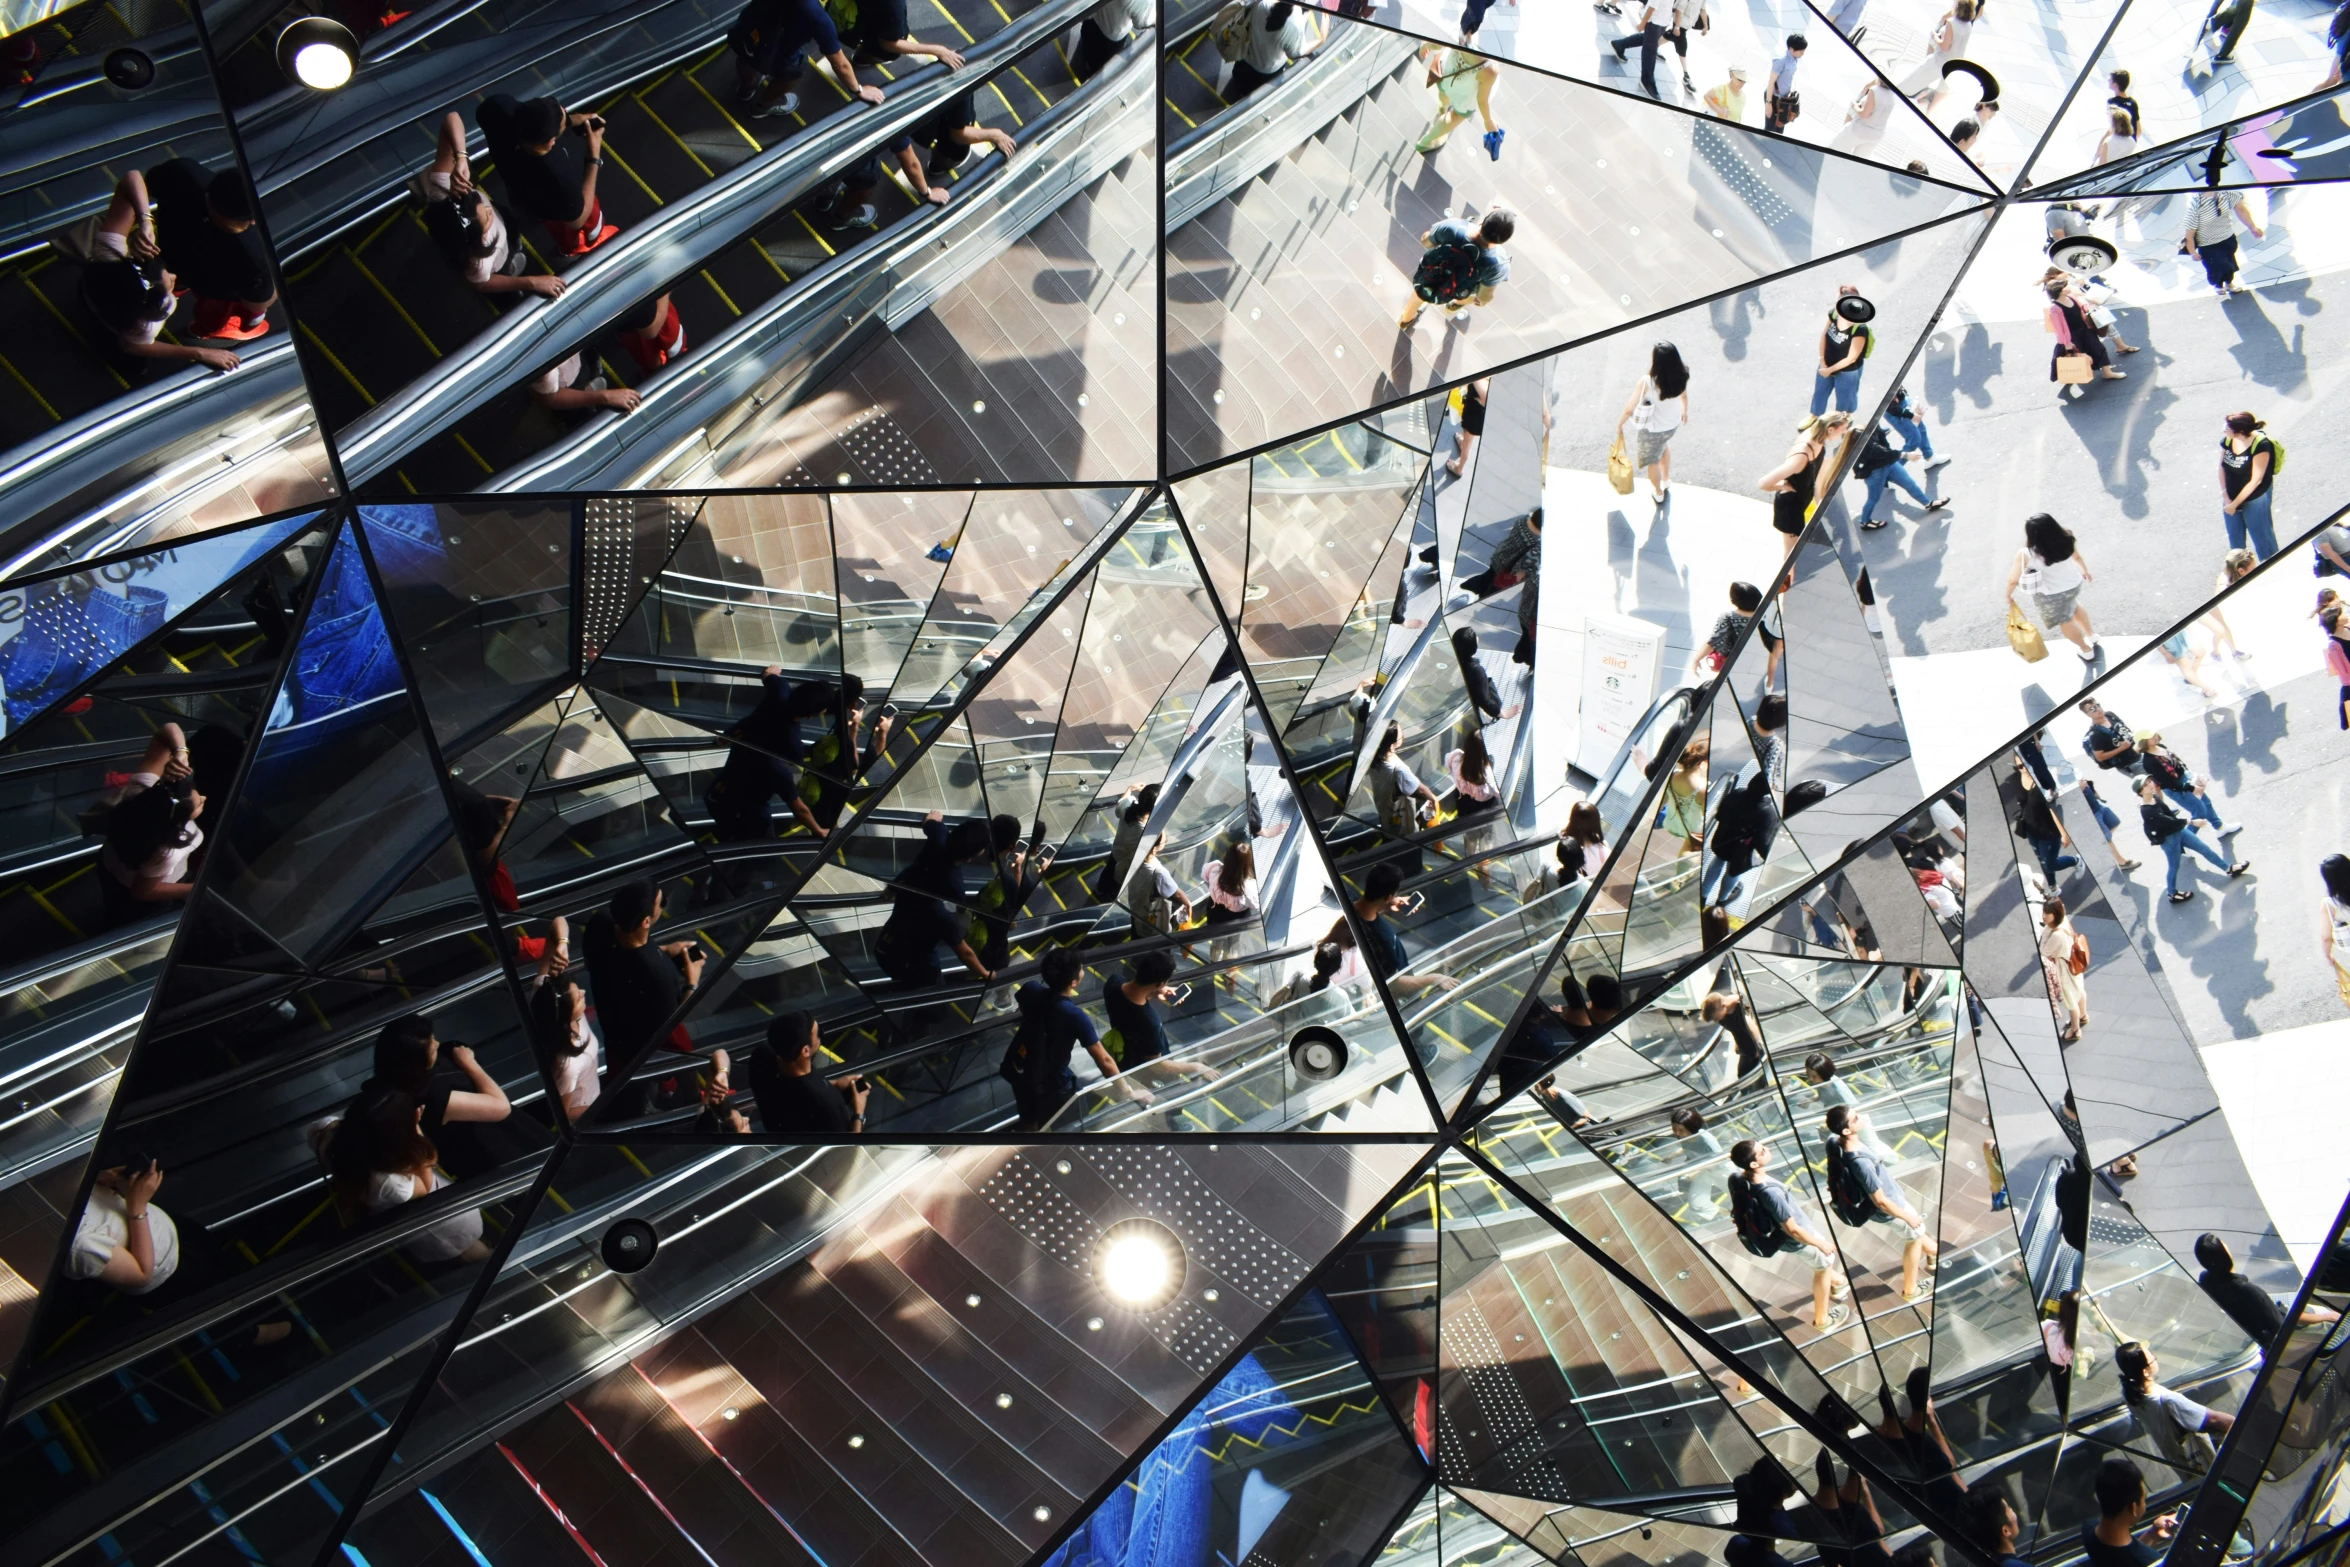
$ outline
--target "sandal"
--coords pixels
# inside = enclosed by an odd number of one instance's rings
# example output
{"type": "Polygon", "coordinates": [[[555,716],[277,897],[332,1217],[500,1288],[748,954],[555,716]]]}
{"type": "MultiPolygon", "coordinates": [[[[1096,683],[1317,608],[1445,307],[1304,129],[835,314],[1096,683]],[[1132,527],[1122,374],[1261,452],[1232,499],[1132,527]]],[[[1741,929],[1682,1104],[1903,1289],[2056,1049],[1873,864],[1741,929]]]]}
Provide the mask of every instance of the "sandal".
{"type": "Polygon", "coordinates": [[[1929,503],[1925,509],[1926,514],[1930,515],[1946,510],[1953,504],[1949,498],[1940,498],[1929,503]]]}
{"type": "Polygon", "coordinates": [[[2190,901],[2194,896],[2193,890],[2182,890],[2170,894],[2168,901],[2173,904],[2180,904],[2190,901]]]}
{"type": "Polygon", "coordinates": [[[1864,522],[1860,525],[1863,531],[1873,531],[1882,529],[1888,525],[1888,520],[1873,520],[1864,522]]]}

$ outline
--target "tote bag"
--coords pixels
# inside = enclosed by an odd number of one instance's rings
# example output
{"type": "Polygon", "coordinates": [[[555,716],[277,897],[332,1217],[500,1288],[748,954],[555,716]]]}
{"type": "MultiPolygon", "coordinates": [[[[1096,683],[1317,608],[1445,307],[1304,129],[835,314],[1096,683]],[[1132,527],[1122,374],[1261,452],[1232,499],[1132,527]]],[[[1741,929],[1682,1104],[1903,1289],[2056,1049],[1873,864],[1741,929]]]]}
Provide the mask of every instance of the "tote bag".
{"type": "Polygon", "coordinates": [[[1612,443],[1607,457],[1607,475],[1612,489],[1619,495],[1627,495],[1631,493],[1634,481],[1633,467],[1623,440],[1619,434],[1612,443]]]}
{"type": "Polygon", "coordinates": [[[2035,663],[2047,657],[2048,651],[2040,630],[2011,602],[2007,610],[2007,636],[2012,650],[2027,663],[2035,663]]]}

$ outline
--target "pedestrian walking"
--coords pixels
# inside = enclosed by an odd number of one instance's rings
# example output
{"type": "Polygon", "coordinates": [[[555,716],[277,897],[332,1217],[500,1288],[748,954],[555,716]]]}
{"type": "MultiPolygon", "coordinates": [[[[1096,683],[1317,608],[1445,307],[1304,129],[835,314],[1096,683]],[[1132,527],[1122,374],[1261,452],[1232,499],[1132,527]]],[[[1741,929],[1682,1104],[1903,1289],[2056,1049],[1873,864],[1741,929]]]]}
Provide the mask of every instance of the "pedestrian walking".
{"type": "Polygon", "coordinates": [[[2109,95],[2105,102],[2109,107],[2126,111],[2129,120],[2128,133],[2132,138],[2143,138],[2142,118],[2138,101],[2130,93],[2131,74],[2128,70],[2116,68],[2108,75],[2109,95]]]}
{"type": "Polygon", "coordinates": [[[1675,0],[1647,0],[1638,16],[1635,31],[1612,41],[1610,47],[1617,61],[1623,63],[1629,48],[1636,46],[1641,50],[1640,78],[1642,89],[1652,98],[1659,98],[1654,78],[1657,60],[1664,33],[1674,25],[1675,0]]]}
{"type": "Polygon", "coordinates": [[[2333,971],[2339,996],[2346,1007],[2350,1007],[2350,855],[2335,853],[2325,857],[2319,868],[2323,896],[2320,909],[2322,950],[2333,971]]]}
{"type": "Polygon", "coordinates": [[[1974,0],[1954,0],[1953,4],[1936,23],[1930,34],[1925,54],[1899,85],[1903,94],[1931,109],[1943,90],[1944,68],[1949,61],[1964,58],[1978,12],[1974,0]]]}
{"type": "Polygon", "coordinates": [[[2039,786],[2020,757],[2016,761],[2018,801],[2011,823],[2017,836],[2031,844],[2049,886],[2053,889],[2063,872],[2080,864],[2076,856],[2066,853],[2072,843],[2050,795],[2039,786]]]}
{"type": "Polygon", "coordinates": [[[2338,682],[2338,715],[2341,729],[2350,730],[2350,616],[2338,601],[2321,611],[2318,618],[2327,638],[2325,657],[2328,670],[2338,682]]]}
{"type": "Polygon", "coordinates": [[[1691,676],[1694,684],[1725,668],[1740,636],[1761,605],[1762,593],[1754,584],[1742,581],[1732,583],[1728,590],[1730,609],[1719,616],[1706,641],[1693,658],[1691,676]]]}
{"type": "Polygon", "coordinates": [[[1483,143],[1491,159],[1497,160],[1504,133],[1491,110],[1491,91],[1500,74],[1495,62],[1460,47],[1429,45],[1419,55],[1427,71],[1427,84],[1438,94],[1434,117],[1415,143],[1415,149],[1424,155],[1433,154],[1445,144],[1454,130],[1473,115],[1480,118],[1485,128],[1483,143]]]}
{"type": "Polygon", "coordinates": [[[2199,47],[2209,47],[2209,65],[2214,68],[2231,61],[2233,53],[2248,27],[2255,8],[2255,0],[2215,0],[2199,34],[2199,47]]]}
{"type": "Polygon", "coordinates": [[[1894,434],[1899,435],[1904,453],[1915,451],[1923,456],[1925,469],[1930,472],[1948,464],[1951,459],[1946,455],[1938,455],[1934,452],[1923,414],[1913,403],[1905,387],[1896,386],[1884,414],[1884,421],[1894,434]]]}
{"type": "Polygon", "coordinates": [[[2039,513],[2025,520],[2023,545],[2012,562],[2005,589],[2006,599],[2031,609],[2044,629],[2059,631],[2074,644],[2082,661],[2092,665],[2102,656],[2102,644],[2095,636],[2087,608],[2079,602],[2084,587],[2095,580],[2072,534],[2047,513],[2039,513]]]}
{"type": "Polygon", "coordinates": [[[1490,378],[1481,378],[1460,389],[1455,454],[1445,462],[1445,471],[1454,477],[1462,477],[1470,454],[1483,434],[1488,407],[1490,378]]]}
{"type": "Polygon", "coordinates": [[[2196,832],[2185,815],[2170,805],[2153,777],[2139,778],[2137,792],[2141,802],[2141,821],[2149,841],[2164,852],[2166,859],[2166,894],[2171,904],[2187,903],[2193,896],[2193,890],[2179,887],[2179,871],[2185,851],[2192,850],[2234,878],[2249,870],[2248,862],[2231,863],[2196,832]]]}
{"type": "Polygon", "coordinates": [[[1784,553],[1792,555],[1808,521],[1823,470],[1831,465],[1827,454],[1840,446],[1849,433],[1849,417],[1843,410],[1809,416],[1798,426],[1798,438],[1781,463],[1758,481],[1758,488],[1773,496],[1772,527],[1782,534],[1784,553]]]}
{"type": "Polygon", "coordinates": [[[1765,130],[1781,132],[1800,115],[1800,96],[1796,86],[1797,69],[1808,46],[1806,38],[1801,34],[1788,34],[1783,54],[1773,61],[1766,93],[1766,109],[1765,130]]]}
{"type": "Polygon", "coordinates": [[[1635,468],[1647,474],[1656,506],[1667,504],[1672,466],[1669,442],[1690,417],[1688,390],[1690,375],[1675,344],[1667,340],[1653,344],[1648,370],[1633,387],[1615,428],[1616,443],[1622,444],[1628,424],[1635,433],[1633,460],[1635,468]]]}
{"type": "Polygon", "coordinates": [[[2095,783],[2084,779],[2080,785],[2081,800],[2089,811],[2119,869],[2126,872],[2138,869],[2140,862],[2126,856],[2115,841],[2114,833],[2119,824],[2119,815],[2101,796],[2095,783]]]}
{"type": "Polygon", "coordinates": [[[1852,471],[1867,486],[1858,522],[1863,530],[1882,529],[1889,519],[1878,519],[1874,513],[1889,486],[1899,486],[1930,514],[1939,513],[1951,505],[1949,498],[1932,498],[1908,467],[1918,456],[1917,452],[1896,450],[1883,422],[1872,428],[1855,459],[1852,471]]]}
{"type": "Polygon", "coordinates": [[[1701,101],[1708,114],[1734,123],[1743,123],[1748,72],[1742,64],[1728,67],[1725,81],[1704,94],[1701,101]]]}
{"type": "Polygon", "coordinates": [[[1424,248],[1411,280],[1414,296],[1398,319],[1398,329],[1409,332],[1428,303],[1443,305],[1449,327],[1469,305],[1489,305],[1499,284],[1509,277],[1509,256],[1503,247],[1515,232],[1515,216],[1505,209],[1493,208],[1473,223],[1466,218],[1442,218],[1420,237],[1424,248]]]}
{"type": "Polygon", "coordinates": [[[2134,118],[2130,111],[2119,106],[2110,106],[2108,112],[2108,128],[2099,140],[2094,163],[2100,166],[2130,157],[2138,150],[2138,140],[2134,131],[2134,118]]]}
{"type": "Polygon", "coordinates": [[[2248,410],[2227,415],[2221,445],[2221,476],[2223,496],[2223,522],[2231,550],[2251,547],[2257,559],[2265,559],[2278,551],[2272,513],[2272,490],[2283,460],[2283,448],[2265,433],[2265,423],[2248,410]]]}
{"type": "MultiPolygon", "coordinates": [[[[2212,633],[2211,657],[2220,658],[2224,647],[2226,657],[2240,662],[2252,656],[2238,647],[2222,611],[2216,603],[2201,618],[2201,623],[2212,633]]],[[[2215,583],[2215,592],[2224,592],[2251,572],[2257,561],[2249,548],[2238,548],[2227,551],[2215,583]]]]}
{"type": "Polygon", "coordinates": [[[1857,411],[1861,375],[1865,360],[1873,351],[1874,304],[1861,297],[1855,285],[1843,284],[1824,324],[1818,346],[1818,360],[1809,411],[1816,417],[1827,410],[1832,396],[1836,408],[1847,415],[1857,411]]]}
{"type": "Polygon", "coordinates": [[[2223,822],[2205,784],[2194,777],[2184,760],[2165,744],[2159,731],[2140,736],[2138,745],[2145,776],[2154,780],[2165,796],[2191,817],[2200,818],[2214,827],[2216,835],[2223,840],[2240,832],[2243,824],[2223,822]]]}
{"type": "Polygon", "coordinates": [[[2265,238],[2265,230],[2254,220],[2243,193],[2222,193],[2217,186],[2222,173],[2216,161],[2208,168],[2207,189],[2195,195],[2190,205],[2183,245],[2185,253],[2200,260],[2208,282],[2222,301],[2245,289],[2234,283],[2238,272],[2238,226],[2250,231],[2255,239],[2265,238]]]}
{"type": "Polygon", "coordinates": [[[2076,290],[2068,273],[2046,279],[2044,286],[2047,302],[2044,312],[2044,327],[2056,340],[2051,359],[2050,381],[2058,385],[2060,398],[2066,385],[2084,383],[2090,379],[2090,370],[2108,380],[2126,379],[2126,373],[2112,365],[2101,334],[2092,319],[2089,304],[2076,290]],[[2086,356],[2088,366],[2068,366],[2065,361],[2086,356]]]}
{"type": "Polygon", "coordinates": [[[2042,904],[2039,949],[2051,999],[2059,1015],[2059,1044],[2074,1043],[2091,1023],[2084,978],[2092,957],[2086,940],[2071,924],[2063,898],[2051,895],[2042,904]]]}

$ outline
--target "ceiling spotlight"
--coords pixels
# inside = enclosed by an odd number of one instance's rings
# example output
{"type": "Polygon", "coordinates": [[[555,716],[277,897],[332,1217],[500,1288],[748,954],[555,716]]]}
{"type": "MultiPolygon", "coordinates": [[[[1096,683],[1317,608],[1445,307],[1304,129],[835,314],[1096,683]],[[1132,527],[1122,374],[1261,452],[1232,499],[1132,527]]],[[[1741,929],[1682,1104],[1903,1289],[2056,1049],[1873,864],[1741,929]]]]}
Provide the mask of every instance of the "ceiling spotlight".
{"type": "Polygon", "coordinates": [[[613,1272],[625,1274],[637,1272],[651,1263],[658,1248],[658,1236],[652,1225],[640,1219],[624,1218],[611,1225],[603,1235],[600,1251],[606,1264],[613,1272]]]}
{"type": "Polygon", "coordinates": [[[296,83],[320,91],[334,91],[348,84],[354,75],[359,55],[358,40],[348,27],[327,17],[305,16],[286,27],[277,40],[276,55],[282,71],[296,83]]]}
{"type": "Polygon", "coordinates": [[[135,47],[118,47],[104,56],[103,69],[106,79],[119,88],[131,91],[143,89],[153,82],[156,72],[152,58],[135,47]]]}
{"type": "Polygon", "coordinates": [[[1186,1269],[1184,1251],[1177,1237],[1164,1226],[1147,1219],[1130,1219],[1109,1227],[1095,1248],[1093,1270],[1096,1281],[1115,1304],[1137,1311],[1155,1310],[1172,1300],[1182,1287],[1186,1269]]]}
{"type": "Polygon", "coordinates": [[[1349,1053],[1344,1037],[1326,1026],[1312,1025],[1303,1029],[1291,1039],[1288,1052],[1293,1069],[1305,1080],[1319,1082],[1335,1079],[1346,1070],[1349,1053]]]}

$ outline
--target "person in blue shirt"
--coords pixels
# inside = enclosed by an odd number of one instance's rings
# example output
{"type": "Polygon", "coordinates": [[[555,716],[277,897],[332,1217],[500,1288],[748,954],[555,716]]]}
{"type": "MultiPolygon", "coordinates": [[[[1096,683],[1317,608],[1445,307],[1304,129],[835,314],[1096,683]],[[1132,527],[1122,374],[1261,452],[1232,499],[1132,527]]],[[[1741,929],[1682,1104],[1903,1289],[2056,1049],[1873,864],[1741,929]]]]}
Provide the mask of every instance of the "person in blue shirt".
{"type": "MultiPolygon", "coordinates": [[[[1441,974],[1420,975],[1407,972],[1408,953],[1393,915],[1409,912],[1416,904],[1401,893],[1402,871],[1391,861],[1373,867],[1365,878],[1363,895],[1353,904],[1363,931],[1362,955],[1365,966],[1399,998],[1416,995],[1432,987],[1450,990],[1459,983],[1453,977],[1441,974]]],[[[1353,937],[1343,919],[1327,938],[1352,944],[1353,937]]]]}
{"type": "Polygon", "coordinates": [[[1509,278],[1509,256],[1502,247],[1515,235],[1515,217],[1505,209],[1493,208],[1473,223],[1465,218],[1444,218],[1420,236],[1426,254],[1414,279],[1414,296],[1398,319],[1399,330],[1410,331],[1428,303],[1443,303],[1449,320],[1472,303],[1481,306],[1491,303],[1497,285],[1509,278]],[[1470,247],[1476,251],[1466,288],[1449,298],[1423,291],[1423,279],[1436,252],[1457,250],[1470,247]]]}
{"type": "MultiPolygon", "coordinates": [[[[1091,1056],[1105,1080],[1119,1076],[1119,1066],[1104,1047],[1090,1018],[1073,997],[1085,970],[1082,958],[1073,949],[1057,948],[1043,958],[1038,977],[1021,986],[1015,998],[1021,1019],[999,1070],[1012,1084],[1021,1130],[1041,1130],[1077,1091],[1072,1054],[1081,1047],[1091,1056]]],[[[1148,1091],[1136,1089],[1132,1094],[1139,1102],[1149,1103],[1148,1091]]]]}
{"type": "Polygon", "coordinates": [[[875,105],[883,101],[880,87],[860,84],[835,26],[819,0],[749,0],[730,31],[727,42],[736,56],[738,104],[755,119],[793,114],[800,100],[795,88],[804,57],[812,53],[825,59],[844,92],[875,105]]]}

